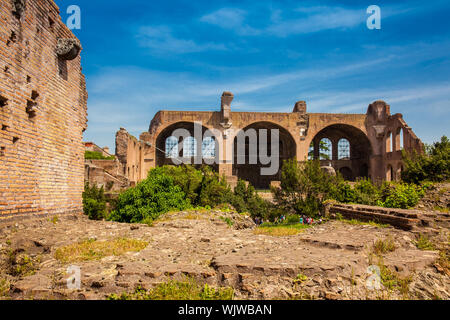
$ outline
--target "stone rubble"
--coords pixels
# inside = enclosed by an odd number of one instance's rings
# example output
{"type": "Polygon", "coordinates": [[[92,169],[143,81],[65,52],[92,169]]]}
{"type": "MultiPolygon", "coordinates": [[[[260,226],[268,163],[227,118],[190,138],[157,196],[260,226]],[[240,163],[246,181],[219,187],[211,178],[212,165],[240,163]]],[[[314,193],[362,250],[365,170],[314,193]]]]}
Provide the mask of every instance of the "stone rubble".
{"type": "Polygon", "coordinates": [[[404,299],[404,295],[397,291],[371,291],[367,289],[369,258],[373,243],[378,239],[393,238],[397,248],[394,252],[384,255],[384,264],[404,277],[412,276],[408,299],[450,298],[450,278],[444,273],[440,273],[434,265],[439,253],[432,251],[421,251],[413,245],[414,233],[390,228],[380,228],[362,225],[351,225],[335,220],[306,230],[298,235],[286,237],[276,237],[254,234],[255,226],[249,217],[230,212],[211,211],[169,213],[153,226],[90,221],[85,216],[60,216],[57,222],[51,219],[29,220],[0,228],[0,249],[3,253],[1,259],[0,278],[5,277],[11,282],[10,299],[105,299],[108,295],[134,291],[137,286],[148,289],[157,284],[172,279],[182,279],[189,276],[200,282],[216,286],[233,286],[237,299],[404,299]],[[149,241],[148,246],[140,252],[106,257],[101,260],[75,263],[81,270],[81,290],[67,290],[67,265],[55,259],[55,249],[86,239],[109,240],[119,237],[149,241]],[[18,278],[6,274],[7,254],[8,250],[25,253],[32,258],[39,257],[39,267],[34,275],[18,278]]]}

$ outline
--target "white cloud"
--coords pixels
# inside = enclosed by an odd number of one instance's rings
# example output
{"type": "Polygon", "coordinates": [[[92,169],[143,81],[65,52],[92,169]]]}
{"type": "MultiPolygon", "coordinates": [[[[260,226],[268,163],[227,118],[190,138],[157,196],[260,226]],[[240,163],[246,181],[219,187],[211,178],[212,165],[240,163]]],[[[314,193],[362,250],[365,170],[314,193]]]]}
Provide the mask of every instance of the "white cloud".
{"type": "Polygon", "coordinates": [[[228,30],[234,30],[237,34],[242,35],[257,35],[261,33],[261,31],[253,28],[248,25],[244,23],[244,21],[247,15],[247,12],[243,10],[235,8],[223,8],[218,10],[204,16],[200,18],[200,21],[210,24],[215,25],[221,28],[228,30]]]}
{"type": "Polygon", "coordinates": [[[140,28],[137,37],[141,46],[152,49],[154,52],[161,53],[166,53],[168,52],[174,54],[189,53],[216,50],[222,51],[223,50],[227,50],[226,46],[222,44],[210,43],[198,43],[191,39],[184,39],[176,38],[170,28],[166,26],[145,26],[140,28]]]}

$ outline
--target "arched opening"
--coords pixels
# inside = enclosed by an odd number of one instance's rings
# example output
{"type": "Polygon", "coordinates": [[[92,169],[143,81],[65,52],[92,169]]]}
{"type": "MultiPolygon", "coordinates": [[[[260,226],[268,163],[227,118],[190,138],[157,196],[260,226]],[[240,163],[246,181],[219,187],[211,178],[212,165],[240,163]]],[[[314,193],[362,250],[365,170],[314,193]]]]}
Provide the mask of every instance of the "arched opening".
{"type": "Polygon", "coordinates": [[[183,140],[183,157],[186,158],[195,157],[197,154],[197,142],[195,138],[191,136],[188,137],[183,140]]]}
{"type": "Polygon", "coordinates": [[[214,138],[212,137],[206,137],[203,139],[202,146],[202,154],[203,158],[208,159],[216,158],[215,157],[216,153],[215,152],[216,143],[214,138]]]}
{"type": "Polygon", "coordinates": [[[369,177],[370,179],[369,172],[369,168],[367,164],[365,163],[363,164],[362,164],[360,168],[360,172],[359,177],[369,177]]]}
{"type": "Polygon", "coordinates": [[[343,178],[348,181],[354,181],[353,174],[352,170],[348,167],[343,167],[339,169],[339,171],[343,178]]]}
{"type": "Polygon", "coordinates": [[[314,145],[315,144],[311,143],[308,151],[308,160],[313,160],[314,158],[314,145]]]}
{"type": "Polygon", "coordinates": [[[399,128],[397,131],[396,138],[396,151],[400,151],[404,149],[404,132],[403,128],[399,128]]]}
{"type": "Polygon", "coordinates": [[[208,150],[209,155],[213,154],[216,155],[217,145],[214,138],[205,134],[208,128],[192,122],[183,121],[175,123],[162,130],[156,139],[156,166],[171,165],[180,165],[184,163],[189,163],[198,167],[206,164],[212,166],[214,170],[218,170],[218,163],[210,164],[214,161],[205,162],[206,157],[203,156],[204,141],[211,137],[214,142],[214,146],[208,143],[209,152],[208,150]],[[178,129],[184,129],[186,134],[184,138],[176,133],[178,129]],[[198,126],[197,131],[201,132],[201,136],[195,137],[196,131],[194,126],[198,126]]]}
{"type": "Polygon", "coordinates": [[[404,165],[400,164],[397,169],[396,175],[397,179],[397,180],[401,180],[402,178],[402,173],[404,169],[403,170],[403,166],[404,165]]]}
{"type": "Polygon", "coordinates": [[[388,132],[386,139],[386,153],[389,153],[393,151],[392,144],[392,133],[390,132],[388,132]]]}
{"type": "Polygon", "coordinates": [[[319,143],[320,149],[320,160],[332,160],[333,156],[333,146],[331,140],[327,138],[323,138],[319,143]]]}
{"type": "Polygon", "coordinates": [[[394,181],[395,179],[394,171],[392,166],[390,165],[388,165],[386,175],[386,181],[391,182],[389,181],[394,181]]]}
{"type": "Polygon", "coordinates": [[[312,140],[314,159],[320,159],[323,166],[327,166],[331,165],[336,171],[340,171],[340,168],[347,168],[350,170],[344,169],[345,177],[350,180],[354,180],[360,177],[368,177],[370,169],[368,165],[370,163],[369,159],[372,152],[371,144],[366,134],[362,131],[354,126],[343,124],[335,124],[322,129],[312,140]],[[323,142],[327,140],[336,142],[335,148],[331,148],[327,152],[323,142]],[[326,154],[330,159],[329,161],[322,155],[326,154]]]}
{"type": "Polygon", "coordinates": [[[296,145],[295,141],[289,132],[285,129],[271,122],[257,122],[248,126],[236,135],[233,145],[233,174],[240,179],[250,182],[255,188],[265,189],[269,188],[272,181],[277,181],[281,180],[281,169],[284,160],[290,159],[296,157],[296,145]],[[278,130],[278,148],[274,145],[275,141],[272,141],[272,130],[278,130]],[[262,169],[274,168],[275,163],[278,163],[273,174],[262,174],[262,169]],[[270,163],[262,160],[260,155],[270,157],[270,163]],[[278,150],[278,155],[272,153],[272,147],[278,150]],[[238,147],[238,143],[243,141],[244,143],[238,147]],[[262,143],[266,140],[266,144],[262,143]]]}
{"type": "Polygon", "coordinates": [[[171,158],[169,159],[176,158],[177,158],[179,153],[178,148],[178,140],[176,137],[172,136],[171,136],[166,139],[165,148],[166,158],[171,158]]]}
{"type": "Polygon", "coordinates": [[[340,139],[338,143],[338,160],[350,160],[350,143],[347,139],[343,138],[344,139],[340,139]]]}

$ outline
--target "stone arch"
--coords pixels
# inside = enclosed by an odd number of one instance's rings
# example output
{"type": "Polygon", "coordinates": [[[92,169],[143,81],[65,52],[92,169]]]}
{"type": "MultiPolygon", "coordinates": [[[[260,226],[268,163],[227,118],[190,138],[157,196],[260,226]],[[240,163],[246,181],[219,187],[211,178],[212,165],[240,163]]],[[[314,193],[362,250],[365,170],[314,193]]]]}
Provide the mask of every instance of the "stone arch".
{"type": "MultiPolygon", "coordinates": [[[[194,156],[191,156],[190,152],[185,158],[184,149],[185,144],[181,137],[178,142],[178,146],[176,149],[178,156],[178,160],[176,160],[172,157],[168,158],[166,151],[166,140],[173,136],[174,131],[178,129],[186,129],[189,133],[190,137],[194,138],[195,132],[194,128],[196,124],[194,122],[186,121],[179,121],[166,126],[160,130],[155,139],[156,149],[155,154],[156,166],[171,165],[179,165],[183,163],[183,161],[190,160],[194,165],[194,158],[197,156],[201,158],[201,166],[205,164],[210,165],[216,170],[218,169],[218,163],[211,164],[210,161],[208,163],[204,162],[202,155],[202,142],[206,132],[210,129],[202,125],[201,128],[201,140],[196,139],[194,156]]],[[[215,137],[216,144],[215,149],[217,155],[219,149],[217,143],[217,138],[215,137]]]]}
{"type": "Polygon", "coordinates": [[[347,124],[333,124],[324,128],[315,135],[312,140],[314,147],[314,159],[320,159],[320,141],[324,138],[328,138],[334,143],[332,160],[321,161],[322,166],[331,165],[337,172],[341,168],[347,167],[352,171],[351,180],[360,177],[368,177],[370,170],[369,165],[372,152],[372,145],[366,133],[357,127],[347,124]],[[339,159],[339,141],[344,139],[347,140],[349,144],[349,159],[339,159]]]}
{"type": "Polygon", "coordinates": [[[248,125],[244,128],[236,132],[233,142],[233,175],[237,176],[238,178],[249,182],[257,188],[269,188],[272,181],[279,181],[281,178],[281,169],[283,161],[296,157],[297,151],[297,146],[295,141],[290,132],[284,128],[272,122],[266,121],[259,121],[248,125]],[[267,129],[267,140],[268,144],[267,149],[267,154],[271,155],[271,130],[275,129],[279,129],[279,153],[278,160],[279,166],[276,174],[267,176],[261,175],[261,168],[266,168],[271,166],[269,165],[262,164],[258,156],[260,154],[259,143],[262,134],[261,129],[267,129]],[[254,129],[256,135],[257,143],[250,145],[250,137],[245,137],[245,164],[238,163],[238,147],[237,145],[239,132],[245,132],[249,133],[249,129],[254,129]],[[250,155],[256,156],[257,160],[256,164],[250,162],[250,155]]]}

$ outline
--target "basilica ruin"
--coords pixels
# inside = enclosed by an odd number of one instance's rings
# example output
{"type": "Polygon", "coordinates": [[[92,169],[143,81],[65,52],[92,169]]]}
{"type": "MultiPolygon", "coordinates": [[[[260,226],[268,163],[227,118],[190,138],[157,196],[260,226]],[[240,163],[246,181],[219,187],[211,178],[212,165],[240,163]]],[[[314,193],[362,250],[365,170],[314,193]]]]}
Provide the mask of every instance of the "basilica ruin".
{"type": "MultiPolygon", "coordinates": [[[[232,184],[241,179],[248,181],[258,188],[267,188],[273,183],[280,180],[281,167],[275,175],[265,176],[259,173],[264,164],[237,164],[236,146],[238,132],[250,129],[279,129],[279,162],[295,157],[300,161],[311,159],[320,159],[322,167],[332,167],[334,171],[339,172],[348,180],[353,181],[361,177],[366,177],[376,181],[400,179],[403,166],[401,150],[422,152],[423,144],[403,119],[401,114],[391,114],[390,106],[382,101],[376,101],[369,105],[366,114],[346,114],[308,113],[305,101],[296,102],[292,113],[244,112],[231,112],[231,106],[234,96],[231,92],[223,92],[220,111],[159,111],[152,120],[148,131],[141,134],[138,140],[122,128],[116,133],[116,154],[121,172],[120,176],[126,177],[132,185],[144,179],[149,169],[166,164],[177,164],[174,158],[181,159],[192,158],[201,155],[204,165],[211,156],[218,157],[219,161],[213,164],[214,168],[232,184]],[[213,137],[207,137],[200,141],[194,139],[194,123],[201,123],[203,132],[210,130],[216,133],[213,137]],[[173,131],[181,128],[190,132],[191,136],[181,140],[173,137],[173,131]]],[[[252,148],[247,139],[245,148],[248,156],[252,148]]]]}

